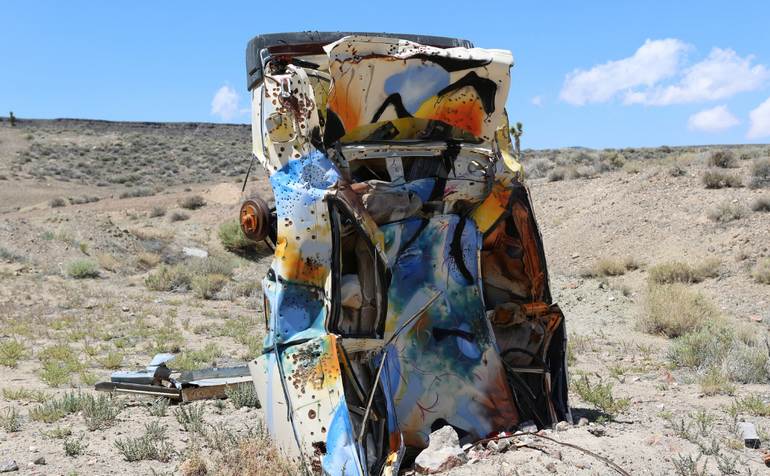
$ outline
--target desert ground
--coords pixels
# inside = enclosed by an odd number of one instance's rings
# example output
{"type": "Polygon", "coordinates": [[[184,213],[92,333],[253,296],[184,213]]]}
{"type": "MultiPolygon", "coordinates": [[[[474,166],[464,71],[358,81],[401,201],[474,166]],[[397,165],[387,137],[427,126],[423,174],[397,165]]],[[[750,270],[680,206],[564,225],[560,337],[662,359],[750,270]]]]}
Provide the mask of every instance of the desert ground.
{"type": "MultiPolygon", "coordinates": [[[[92,387],[116,369],[140,369],[159,351],[179,354],[169,366],[190,369],[247,360],[258,354],[264,330],[260,284],[272,258],[269,248],[244,241],[233,226],[240,202],[242,182],[250,160],[250,127],[235,125],[130,123],[77,120],[21,120],[13,127],[4,119],[0,126],[0,469],[14,460],[20,474],[296,474],[271,445],[261,424],[261,409],[249,387],[232,392],[227,399],[180,406],[149,398],[99,394],[92,387]],[[191,249],[207,251],[208,258],[189,256],[191,249]]],[[[770,445],[770,145],[593,149],[525,150],[522,158],[548,256],[552,293],[567,317],[573,422],[534,436],[520,436],[506,451],[482,446],[470,449],[471,461],[445,475],[618,474],[603,461],[567,443],[607,458],[631,475],[763,474],[770,471],[762,461],[770,445]],[[742,421],[755,425],[762,447],[747,448],[737,428],[742,421]]],[[[264,174],[255,169],[246,190],[269,198],[271,193],[264,174]]]]}

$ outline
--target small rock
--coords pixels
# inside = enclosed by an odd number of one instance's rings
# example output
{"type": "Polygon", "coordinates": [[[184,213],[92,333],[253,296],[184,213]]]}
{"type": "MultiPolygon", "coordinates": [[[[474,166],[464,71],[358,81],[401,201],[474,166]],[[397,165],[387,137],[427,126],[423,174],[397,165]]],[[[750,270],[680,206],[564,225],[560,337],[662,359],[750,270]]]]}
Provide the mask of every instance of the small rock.
{"type": "Polygon", "coordinates": [[[39,451],[37,447],[33,446],[31,446],[30,445],[29,450],[31,453],[35,453],[39,451]]]}
{"type": "Polygon", "coordinates": [[[607,430],[603,427],[599,426],[594,426],[596,427],[590,427],[588,428],[588,432],[597,437],[601,437],[605,435],[607,430]]]}
{"type": "Polygon", "coordinates": [[[581,417],[578,422],[578,426],[581,427],[587,426],[589,424],[589,420],[585,417],[581,417]]]}
{"type": "Polygon", "coordinates": [[[45,457],[41,456],[37,458],[32,462],[36,465],[45,465],[46,463],[45,457]]]}
{"type": "Polygon", "coordinates": [[[561,431],[565,431],[570,428],[570,424],[565,421],[561,421],[556,424],[555,428],[557,432],[561,431]]]}
{"type": "Polygon", "coordinates": [[[552,473],[556,473],[557,471],[556,465],[552,462],[550,462],[546,464],[545,467],[548,471],[552,473]]]}
{"type": "Polygon", "coordinates": [[[459,438],[455,430],[451,426],[447,425],[431,433],[429,439],[429,446],[418,455],[415,461],[415,468],[419,474],[432,474],[442,472],[454,467],[461,465],[466,462],[467,458],[459,443],[459,438]]]}
{"type": "Polygon", "coordinates": [[[502,452],[506,450],[511,446],[512,442],[511,443],[511,438],[504,438],[497,440],[498,448],[500,452],[502,452]]]}
{"type": "Polygon", "coordinates": [[[9,459],[10,460],[6,460],[0,461],[0,473],[18,471],[18,466],[15,460],[9,459]]]}
{"type": "Polygon", "coordinates": [[[537,432],[538,429],[536,425],[533,421],[529,420],[529,421],[524,422],[519,425],[519,431],[526,433],[532,433],[537,432]]]}
{"type": "Polygon", "coordinates": [[[493,441],[489,441],[486,448],[492,452],[498,452],[499,450],[499,446],[497,442],[498,441],[492,440],[493,441]]]}
{"type": "Polygon", "coordinates": [[[130,310],[131,309],[127,306],[122,306],[121,310],[124,312],[129,312],[130,310]]]}

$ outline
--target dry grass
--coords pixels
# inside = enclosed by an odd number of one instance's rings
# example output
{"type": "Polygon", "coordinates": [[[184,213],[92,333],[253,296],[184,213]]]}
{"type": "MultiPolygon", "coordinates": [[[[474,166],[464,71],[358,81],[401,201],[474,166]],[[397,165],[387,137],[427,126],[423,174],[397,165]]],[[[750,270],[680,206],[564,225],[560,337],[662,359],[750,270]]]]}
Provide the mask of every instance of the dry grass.
{"type": "Polygon", "coordinates": [[[189,219],[190,217],[188,214],[180,211],[173,211],[169,216],[169,221],[173,223],[174,222],[185,221],[189,219]]]}
{"type": "Polygon", "coordinates": [[[194,195],[192,196],[186,197],[179,202],[179,207],[190,210],[196,210],[205,206],[206,202],[202,196],[198,195],[194,195]]]}
{"type": "Polygon", "coordinates": [[[708,212],[709,219],[718,223],[726,223],[743,218],[747,215],[747,211],[743,206],[729,202],[725,202],[708,212]]]}
{"type": "Polygon", "coordinates": [[[757,262],[752,272],[752,276],[755,281],[762,284],[770,284],[770,258],[763,258],[757,262]]]}
{"type": "Polygon", "coordinates": [[[622,259],[610,257],[602,258],[597,261],[592,267],[582,272],[581,275],[585,277],[601,277],[620,276],[624,274],[628,271],[639,269],[642,265],[634,258],[630,256],[622,259]]]}
{"type": "Polygon", "coordinates": [[[719,150],[711,153],[708,158],[707,164],[712,167],[727,168],[734,168],[738,167],[738,162],[732,152],[723,150],[719,150]]]}
{"type": "Polygon", "coordinates": [[[660,334],[670,337],[677,337],[703,327],[711,322],[721,319],[719,311],[706,297],[699,293],[691,290],[682,284],[661,284],[650,283],[648,289],[642,312],[638,319],[638,327],[645,332],[656,335],[660,334]]]}
{"type": "Polygon", "coordinates": [[[770,212],[770,196],[766,196],[762,197],[759,197],[753,200],[751,204],[751,210],[758,212],[770,212]]]}
{"type": "Polygon", "coordinates": [[[770,186],[770,158],[765,158],[763,159],[758,159],[753,162],[751,170],[751,186],[754,188],[766,187],[770,186]]]}
{"type": "Polygon", "coordinates": [[[648,278],[651,283],[658,284],[687,283],[697,283],[709,278],[713,278],[718,276],[721,262],[718,258],[708,258],[694,266],[687,263],[676,261],[657,264],[648,270],[648,278]]]}
{"type": "Polygon", "coordinates": [[[702,177],[702,181],[706,189],[734,188],[738,188],[744,186],[740,177],[717,170],[707,170],[702,177]]]}

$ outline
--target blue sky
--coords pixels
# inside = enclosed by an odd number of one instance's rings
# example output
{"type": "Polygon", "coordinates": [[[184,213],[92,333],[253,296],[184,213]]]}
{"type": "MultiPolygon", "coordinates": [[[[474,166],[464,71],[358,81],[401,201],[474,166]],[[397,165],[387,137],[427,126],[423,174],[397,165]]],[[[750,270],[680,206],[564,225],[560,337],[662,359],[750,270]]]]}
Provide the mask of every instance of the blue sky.
{"type": "Polygon", "coordinates": [[[770,142],[770,2],[655,1],[537,2],[371,1],[195,2],[3,1],[0,11],[0,111],[13,110],[17,116],[43,118],[70,117],[118,120],[248,122],[244,51],[247,40],[257,33],[308,30],[392,31],[465,37],[479,46],[512,50],[515,59],[508,105],[509,116],[524,123],[523,147],[541,148],[570,146],[609,147],[770,142]],[[218,109],[211,103],[219,90],[218,109]]]}

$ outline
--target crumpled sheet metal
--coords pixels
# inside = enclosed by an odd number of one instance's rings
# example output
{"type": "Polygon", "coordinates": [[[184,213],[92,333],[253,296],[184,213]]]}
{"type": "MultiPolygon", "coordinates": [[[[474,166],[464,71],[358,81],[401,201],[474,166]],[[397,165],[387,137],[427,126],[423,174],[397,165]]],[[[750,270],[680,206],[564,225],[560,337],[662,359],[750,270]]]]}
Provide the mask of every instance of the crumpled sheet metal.
{"type": "Polygon", "coordinates": [[[455,48],[443,49],[391,38],[350,36],[327,46],[333,85],[329,94],[326,134],[327,142],[341,138],[344,143],[367,138],[385,126],[396,139],[418,139],[428,120],[436,120],[455,128],[451,136],[491,141],[500,122],[507,97],[509,73],[513,60],[510,52],[502,50],[455,48]]]}
{"type": "MultiPolygon", "coordinates": [[[[397,474],[406,450],[427,447],[428,435],[439,426],[452,425],[469,441],[512,428],[524,417],[511,384],[510,365],[525,363],[529,352],[542,362],[564,358],[563,349],[549,349],[550,339],[564,339],[563,315],[550,301],[542,245],[520,166],[511,154],[504,108],[512,59],[509,52],[457,48],[444,50],[392,39],[349,37],[326,47],[329,57],[329,74],[282,63],[277,72],[267,66],[264,84],[254,90],[255,154],[269,172],[276,203],[277,239],[272,267],[263,282],[267,331],[262,354],[249,365],[266,417],[267,427],[280,448],[314,474],[397,474]],[[364,315],[363,308],[376,304],[383,326],[338,325],[341,319],[364,315]],[[391,179],[356,179],[353,170],[369,170],[369,163],[391,179]],[[432,163],[444,167],[442,179],[425,170],[432,163]],[[533,305],[507,304],[510,300],[533,301],[533,305]],[[431,137],[432,143],[403,141],[431,137]],[[397,142],[372,144],[373,139],[389,139],[397,142]],[[402,157],[417,161],[408,168],[402,157]],[[544,347],[528,341],[547,340],[544,347]]],[[[544,383],[543,395],[563,394],[563,405],[549,405],[550,420],[568,417],[565,378],[549,376],[546,368],[521,379],[544,383]]]]}
{"type": "Polygon", "coordinates": [[[394,418],[408,446],[425,447],[437,421],[468,430],[472,439],[480,439],[500,428],[510,427],[518,422],[518,416],[501,361],[494,343],[493,332],[485,315],[479,283],[477,255],[481,237],[472,221],[462,219],[457,215],[436,215],[426,223],[421,220],[410,220],[385,226],[386,243],[398,250],[388,297],[388,316],[386,332],[398,333],[388,353],[388,362],[384,369],[387,392],[394,400],[394,418]],[[405,310],[415,299],[419,301],[426,289],[438,292],[437,298],[432,300],[415,316],[405,310]],[[454,235],[460,226],[459,236],[454,235]]]}

